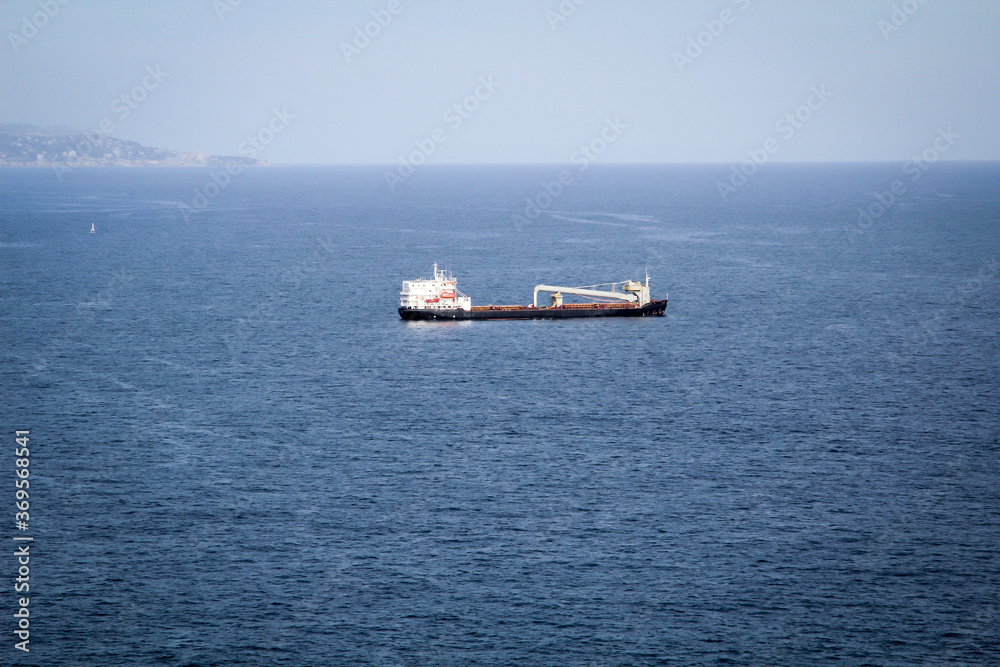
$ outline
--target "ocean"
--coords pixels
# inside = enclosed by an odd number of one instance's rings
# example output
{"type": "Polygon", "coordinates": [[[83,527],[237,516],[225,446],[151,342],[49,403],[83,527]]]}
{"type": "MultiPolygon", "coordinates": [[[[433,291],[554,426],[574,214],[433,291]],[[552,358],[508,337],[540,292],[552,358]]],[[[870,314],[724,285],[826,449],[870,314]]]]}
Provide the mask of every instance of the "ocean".
{"type": "Polygon", "coordinates": [[[1000,163],[941,163],[913,175],[898,164],[767,165],[740,180],[729,165],[653,166],[422,167],[392,189],[376,167],[255,167],[224,179],[219,169],[6,169],[0,172],[0,295],[5,499],[10,537],[30,536],[30,654],[16,649],[15,542],[8,538],[3,576],[4,654],[16,665],[622,665],[996,665],[1000,657],[1000,163]],[[474,304],[530,303],[534,284],[580,285],[649,277],[653,298],[670,297],[665,318],[403,323],[396,313],[401,281],[429,275],[433,262],[452,271],[474,304]],[[30,524],[14,527],[15,430],[30,430],[30,524]]]}

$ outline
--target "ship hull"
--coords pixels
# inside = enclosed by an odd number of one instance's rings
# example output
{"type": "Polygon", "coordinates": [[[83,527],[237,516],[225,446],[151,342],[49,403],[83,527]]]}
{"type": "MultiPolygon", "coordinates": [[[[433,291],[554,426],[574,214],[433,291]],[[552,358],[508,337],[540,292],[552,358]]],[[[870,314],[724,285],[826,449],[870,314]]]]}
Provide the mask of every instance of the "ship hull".
{"type": "Polygon", "coordinates": [[[556,319],[606,317],[635,317],[664,316],[667,300],[650,301],[643,307],[629,306],[622,307],[614,306],[584,306],[574,305],[551,308],[535,308],[528,306],[485,306],[475,307],[471,310],[457,309],[424,309],[401,307],[397,310],[402,320],[487,320],[510,319],[556,319]]]}

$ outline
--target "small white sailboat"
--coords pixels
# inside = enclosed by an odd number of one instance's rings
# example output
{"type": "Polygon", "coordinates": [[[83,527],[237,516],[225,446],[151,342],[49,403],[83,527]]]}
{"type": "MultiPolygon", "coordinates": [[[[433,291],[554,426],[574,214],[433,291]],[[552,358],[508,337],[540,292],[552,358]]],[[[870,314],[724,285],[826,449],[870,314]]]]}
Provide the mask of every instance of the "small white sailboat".
{"type": "Polygon", "coordinates": [[[90,232],[91,234],[96,233],[95,227],[95,223],[92,222],[92,224],[90,232]]]}

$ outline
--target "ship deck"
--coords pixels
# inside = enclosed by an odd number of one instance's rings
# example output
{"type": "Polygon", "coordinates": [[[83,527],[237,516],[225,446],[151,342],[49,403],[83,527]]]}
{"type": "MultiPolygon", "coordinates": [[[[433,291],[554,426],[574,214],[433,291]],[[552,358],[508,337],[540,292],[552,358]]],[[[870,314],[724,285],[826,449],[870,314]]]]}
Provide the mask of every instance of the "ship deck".
{"type": "Polygon", "coordinates": [[[500,305],[472,306],[471,312],[494,311],[521,311],[525,310],[538,311],[567,310],[580,309],[589,310],[612,309],[621,310],[619,309],[640,308],[636,304],[626,303],[599,303],[595,304],[565,304],[555,307],[544,307],[538,308],[528,305],[500,305]]]}
{"type": "Polygon", "coordinates": [[[401,318],[405,320],[474,320],[497,319],[556,319],[586,317],[631,317],[664,316],[667,300],[652,301],[644,306],[632,304],[565,304],[560,306],[536,308],[532,306],[510,305],[497,305],[475,306],[470,310],[454,309],[417,309],[402,307],[398,309],[401,318]]]}

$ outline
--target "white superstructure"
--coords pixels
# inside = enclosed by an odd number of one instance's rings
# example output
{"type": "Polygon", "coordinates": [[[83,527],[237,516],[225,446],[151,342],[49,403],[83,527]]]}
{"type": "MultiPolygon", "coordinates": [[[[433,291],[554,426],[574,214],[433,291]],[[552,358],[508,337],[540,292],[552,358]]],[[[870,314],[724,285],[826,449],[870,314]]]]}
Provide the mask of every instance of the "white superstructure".
{"type": "Polygon", "coordinates": [[[450,272],[439,270],[436,262],[433,266],[433,279],[420,278],[416,280],[403,281],[400,296],[400,307],[431,310],[440,309],[456,309],[471,310],[471,298],[463,294],[457,290],[457,280],[450,272]]]}

